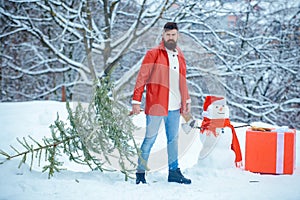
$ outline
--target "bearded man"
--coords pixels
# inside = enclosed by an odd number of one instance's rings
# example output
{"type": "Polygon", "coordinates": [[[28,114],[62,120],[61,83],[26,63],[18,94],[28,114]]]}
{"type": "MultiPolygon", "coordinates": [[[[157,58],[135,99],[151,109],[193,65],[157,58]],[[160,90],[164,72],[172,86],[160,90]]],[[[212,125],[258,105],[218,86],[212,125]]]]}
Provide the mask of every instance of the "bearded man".
{"type": "Polygon", "coordinates": [[[179,33],[177,24],[173,22],[169,22],[164,25],[161,42],[158,46],[147,51],[138,74],[133,94],[132,103],[132,114],[139,114],[141,109],[141,104],[143,93],[146,87],[145,107],[144,111],[146,115],[146,131],[144,139],[140,149],[141,153],[138,160],[138,165],[136,175],[136,184],[142,183],[146,183],[145,175],[145,171],[148,170],[147,164],[151,149],[157,137],[159,128],[162,121],[164,121],[167,139],[168,166],[169,170],[168,178],[168,182],[174,182],[186,184],[190,184],[191,180],[184,177],[181,172],[178,163],[178,136],[180,120],[180,115],[187,116],[190,111],[190,106],[191,100],[188,91],[186,79],[186,64],[184,56],[182,52],[177,45],[179,33]]]}

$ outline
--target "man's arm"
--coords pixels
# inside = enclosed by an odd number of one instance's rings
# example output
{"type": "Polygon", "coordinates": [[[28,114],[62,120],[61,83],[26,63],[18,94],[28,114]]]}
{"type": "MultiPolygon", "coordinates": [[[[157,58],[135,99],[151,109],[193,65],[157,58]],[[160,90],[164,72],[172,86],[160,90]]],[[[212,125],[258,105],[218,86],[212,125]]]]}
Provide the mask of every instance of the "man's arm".
{"type": "Polygon", "coordinates": [[[152,70],[155,60],[152,52],[150,51],[148,51],[145,56],[142,63],[140,70],[137,77],[133,95],[132,102],[132,110],[133,114],[139,114],[141,110],[140,104],[141,106],[142,95],[144,91],[145,86],[151,74],[152,70]]]}

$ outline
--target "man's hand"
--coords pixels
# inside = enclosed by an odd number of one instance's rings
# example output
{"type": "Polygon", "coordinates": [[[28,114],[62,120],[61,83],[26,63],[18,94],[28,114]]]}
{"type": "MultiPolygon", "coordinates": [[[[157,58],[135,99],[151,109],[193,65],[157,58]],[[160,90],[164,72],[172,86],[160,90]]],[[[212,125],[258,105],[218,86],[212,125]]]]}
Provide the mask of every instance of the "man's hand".
{"type": "Polygon", "coordinates": [[[132,114],[139,114],[141,110],[140,104],[133,104],[132,107],[132,114]]]}
{"type": "Polygon", "coordinates": [[[189,114],[191,110],[191,104],[189,103],[187,103],[185,109],[184,109],[182,114],[185,116],[189,115],[189,114]]]}

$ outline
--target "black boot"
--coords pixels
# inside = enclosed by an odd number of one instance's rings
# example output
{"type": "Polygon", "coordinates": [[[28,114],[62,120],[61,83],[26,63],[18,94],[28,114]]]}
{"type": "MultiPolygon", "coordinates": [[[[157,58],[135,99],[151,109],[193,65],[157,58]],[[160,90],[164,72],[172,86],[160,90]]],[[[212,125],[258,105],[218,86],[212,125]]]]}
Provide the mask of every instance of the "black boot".
{"type": "Polygon", "coordinates": [[[174,170],[169,170],[168,181],[169,182],[174,182],[186,184],[191,184],[191,180],[184,177],[181,172],[179,167],[178,169],[174,170]]]}
{"type": "Polygon", "coordinates": [[[136,173],[136,184],[139,184],[141,182],[144,184],[146,184],[145,173],[136,173]]]}

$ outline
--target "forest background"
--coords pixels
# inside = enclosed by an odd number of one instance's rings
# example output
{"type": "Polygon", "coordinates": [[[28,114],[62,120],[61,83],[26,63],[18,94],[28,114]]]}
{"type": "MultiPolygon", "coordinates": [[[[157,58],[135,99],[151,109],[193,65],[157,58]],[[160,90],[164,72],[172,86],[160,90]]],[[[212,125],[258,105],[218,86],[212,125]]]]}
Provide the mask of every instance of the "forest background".
{"type": "Polygon", "coordinates": [[[168,21],[177,22],[180,30],[179,45],[186,56],[188,85],[192,99],[192,114],[201,118],[202,107],[205,96],[210,94],[225,95],[230,108],[232,121],[248,123],[259,121],[300,129],[300,57],[300,3],[296,0],[194,0],[89,0],[0,0],[0,36],[1,46],[0,57],[1,61],[0,76],[0,102],[41,100],[74,101],[87,101],[91,96],[94,79],[109,76],[114,86],[111,91],[116,99],[129,108],[136,76],[145,52],[160,42],[163,24],[168,21]]]}

